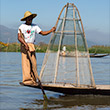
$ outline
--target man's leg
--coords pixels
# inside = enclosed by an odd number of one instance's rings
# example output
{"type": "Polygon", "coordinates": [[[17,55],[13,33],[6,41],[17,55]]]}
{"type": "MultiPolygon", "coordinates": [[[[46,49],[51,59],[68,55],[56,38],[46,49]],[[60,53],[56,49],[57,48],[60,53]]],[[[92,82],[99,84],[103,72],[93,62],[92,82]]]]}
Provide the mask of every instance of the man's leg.
{"type": "Polygon", "coordinates": [[[32,78],[30,72],[31,72],[30,67],[30,62],[27,56],[27,54],[22,53],[22,67],[23,79],[23,83],[26,84],[32,84],[33,83],[32,78]]]}
{"type": "Polygon", "coordinates": [[[32,60],[33,65],[32,63],[33,67],[32,65],[32,71],[31,71],[34,76],[35,81],[36,81],[38,77],[37,68],[37,64],[35,52],[32,52],[31,58],[32,60]],[[34,71],[35,69],[35,73],[34,71]]]}

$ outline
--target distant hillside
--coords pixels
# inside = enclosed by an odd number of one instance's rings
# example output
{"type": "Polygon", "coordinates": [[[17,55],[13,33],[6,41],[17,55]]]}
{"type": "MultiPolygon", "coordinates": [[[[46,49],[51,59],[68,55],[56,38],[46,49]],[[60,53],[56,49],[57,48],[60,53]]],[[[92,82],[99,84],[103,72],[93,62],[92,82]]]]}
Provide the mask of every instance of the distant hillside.
{"type": "Polygon", "coordinates": [[[0,41],[7,43],[8,42],[12,42],[10,43],[15,42],[17,41],[17,30],[8,28],[2,25],[0,25],[0,41]]]}
{"type": "MultiPolygon", "coordinates": [[[[4,42],[5,43],[10,42],[8,43],[18,42],[17,37],[17,31],[19,30],[15,29],[11,29],[6,27],[2,25],[0,25],[0,41],[4,42]]],[[[47,44],[48,44],[49,40],[50,40],[51,34],[46,36],[42,36],[38,34],[36,36],[36,40],[35,44],[39,44],[39,42],[43,42],[47,44]]],[[[87,39],[88,47],[91,47],[92,45],[96,45],[96,43],[94,42],[92,42],[88,40],[87,39]]],[[[97,45],[98,45],[99,44],[97,44],[97,45]]]]}

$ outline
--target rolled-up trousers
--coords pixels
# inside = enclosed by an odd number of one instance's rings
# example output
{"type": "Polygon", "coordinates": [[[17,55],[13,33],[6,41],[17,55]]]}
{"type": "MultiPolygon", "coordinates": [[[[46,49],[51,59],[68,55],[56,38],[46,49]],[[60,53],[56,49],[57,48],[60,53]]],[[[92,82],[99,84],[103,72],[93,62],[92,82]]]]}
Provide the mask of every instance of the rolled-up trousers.
{"type": "MultiPolygon", "coordinates": [[[[22,73],[23,79],[22,80],[24,84],[31,84],[35,82],[36,82],[36,80],[38,76],[38,74],[35,74],[33,71],[33,67],[36,69],[37,72],[37,65],[35,51],[33,51],[29,54],[31,54],[31,58],[33,62],[31,62],[27,52],[24,46],[21,45],[21,49],[22,59],[22,73]],[[33,64],[34,66],[32,66],[33,64]]],[[[32,48],[34,44],[28,44],[30,50],[32,49],[31,46],[32,48]]]]}

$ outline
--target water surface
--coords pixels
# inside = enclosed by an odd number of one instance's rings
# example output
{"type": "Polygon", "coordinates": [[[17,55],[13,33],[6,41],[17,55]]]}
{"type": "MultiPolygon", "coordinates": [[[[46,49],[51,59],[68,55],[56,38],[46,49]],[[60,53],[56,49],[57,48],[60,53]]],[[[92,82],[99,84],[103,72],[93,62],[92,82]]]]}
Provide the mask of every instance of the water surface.
{"type": "MultiPolygon", "coordinates": [[[[21,61],[21,54],[19,53],[10,52],[6,53],[4,52],[0,52],[0,110],[110,110],[110,96],[106,96],[98,95],[99,96],[91,95],[77,95],[71,96],[53,92],[47,91],[46,92],[47,95],[49,100],[48,101],[48,102],[43,100],[43,96],[41,90],[39,89],[32,88],[26,87],[19,85],[19,82],[22,81],[21,61]]],[[[106,56],[108,57],[98,58],[91,58],[92,67],[94,75],[95,83],[98,84],[105,84],[110,85],[110,56],[106,56]]],[[[39,73],[42,65],[42,62],[44,57],[44,53],[36,53],[37,59],[37,65],[38,71],[39,73]]]]}

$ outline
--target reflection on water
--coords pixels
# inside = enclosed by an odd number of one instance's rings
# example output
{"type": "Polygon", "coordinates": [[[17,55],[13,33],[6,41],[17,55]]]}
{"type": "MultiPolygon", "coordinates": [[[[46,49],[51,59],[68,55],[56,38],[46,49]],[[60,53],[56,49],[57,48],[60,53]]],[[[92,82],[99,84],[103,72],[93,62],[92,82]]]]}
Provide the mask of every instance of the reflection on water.
{"type": "MultiPolygon", "coordinates": [[[[37,89],[26,87],[19,85],[19,83],[22,79],[21,68],[21,54],[19,53],[2,53],[1,51],[0,56],[0,110],[66,110],[109,110],[110,108],[110,96],[104,96],[98,95],[100,96],[88,95],[87,96],[77,95],[71,96],[53,92],[47,91],[46,92],[47,95],[49,100],[44,102],[42,93],[40,89],[37,89]]],[[[102,58],[95,58],[91,59],[94,76],[96,84],[110,84],[110,60],[110,56],[102,58]]],[[[39,73],[40,71],[44,55],[44,53],[37,53],[37,61],[38,67],[37,65],[38,71],[39,73]]]]}
{"type": "MultiPolygon", "coordinates": [[[[89,95],[85,96],[79,95],[72,96],[66,95],[68,96],[64,95],[59,96],[58,98],[50,97],[48,101],[46,100],[39,100],[37,99],[35,100],[31,103],[30,104],[34,106],[36,108],[35,106],[37,106],[37,109],[33,109],[35,110],[43,108],[44,110],[48,110],[53,109],[51,110],[55,109],[54,110],[58,109],[59,110],[63,110],[67,108],[69,109],[70,108],[71,110],[75,109],[80,110],[80,109],[87,110],[96,110],[97,108],[101,108],[99,109],[103,108],[101,109],[104,110],[105,107],[107,109],[105,110],[109,109],[110,105],[110,96],[97,96],[89,95]]],[[[20,110],[31,110],[31,108],[20,108],[20,110]]]]}

